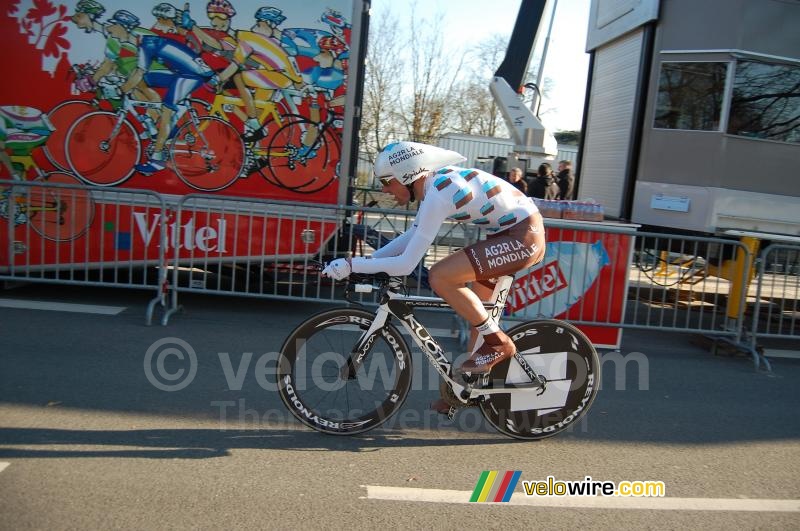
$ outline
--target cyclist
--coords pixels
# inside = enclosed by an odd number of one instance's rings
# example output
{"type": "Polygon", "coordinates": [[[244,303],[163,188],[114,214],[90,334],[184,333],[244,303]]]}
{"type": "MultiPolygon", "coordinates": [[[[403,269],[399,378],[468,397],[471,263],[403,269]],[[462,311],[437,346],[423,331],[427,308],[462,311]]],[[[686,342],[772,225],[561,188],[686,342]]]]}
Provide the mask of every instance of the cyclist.
{"type": "MultiPolygon", "coordinates": [[[[180,111],[179,107],[190,94],[205,83],[213,83],[214,71],[199,57],[197,49],[190,47],[194,43],[186,39],[184,30],[179,30],[175,20],[182,19],[182,13],[170,4],[162,3],[153,7],[153,14],[157,20],[154,33],[141,35],[137,38],[138,44],[137,65],[120,89],[127,94],[143,80],[150,87],[167,88],[158,124],[158,133],[147,162],[136,166],[136,170],[144,175],[150,175],[166,167],[164,148],[174,123],[173,119],[180,111]],[[165,68],[161,70],[150,68],[153,63],[165,68]]],[[[125,36],[131,39],[133,20],[126,25],[120,25],[125,36]]],[[[119,21],[119,15],[138,20],[134,15],[125,11],[119,11],[113,16],[119,21]]]]}
{"type": "MultiPolygon", "coordinates": [[[[306,73],[310,84],[318,91],[316,97],[312,97],[309,107],[309,118],[316,123],[321,122],[320,109],[321,104],[330,110],[334,107],[342,107],[345,103],[344,90],[336,91],[340,89],[344,89],[345,77],[342,61],[337,58],[347,50],[347,45],[335,36],[319,38],[319,53],[313,58],[318,63],[306,73]]],[[[313,147],[318,135],[318,127],[310,127],[303,136],[301,141],[302,145],[298,152],[297,157],[301,159],[310,159],[315,157],[317,149],[313,147]]]]}
{"type": "MultiPolygon", "coordinates": [[[[137,36],[147,30],[138,27],[140,19],[125,11],[116,11],[102,29],[106,39],[104,54],[104,60],[90,77],[90,86],[96,87],[101,79],[112,74],[116,74],[126,79],[136,67],[137,63],[138,45],[137,36]]],[[[142,100],[156,102],[161,101],[158,93],[148,87],[144,82],[140,81],[132,90],[134,98],[142,100]]]]}
{"type": "MultiPolygon", "coordinates": [[[[455,166],[466,159],[460,154],[433,146],[410,142],[397,142],[387,146],[378,154],[373,172],[383,185],[382,191],[393,195],[401,206],[417,197],[421,200],[417,215],[411,229],[374,253],[370,259],[359,257],[333,260],[323,271],[324,275],[337,280],[345,278],[351,273],[387,273],[391,275],[408,275],[423,258],[445,219],[473,223],[485,228],[490,233],[487,238],[454,253],[435,264],[429,271],[429,284],[455,311],[474,327],[471,344],[481,335],[483,343],[460,367],[460,371],[485,375],[497,364],[513,356],[516,350],[513,342],[489,316],[481,301],[489,299],[492,293],[492,280],[503,275],[509,275],[540,262],[545,253],[545,238],[542,218],[532,199],[527,197],[506,181],[480,170],[455,166]],[[472,291],[466,286],[472,282],[472,291]]],[[[437,411],[446,414],[451,406],[442,398],[431,406],[437,411]]]]}
{"type": "MultiPolygon", "coordinates": [[[[351,26],[343,16],[341,12],[328,7],[319,20],[328,25],[333,35],[343,42],[349,43],[351,38],[351,26]]],[[[342,54],[339,58],[345,61],[349,59],[349,51],[342,54]]],[[[345,63],[345,70],[347,69],[347,65],[345,63]]]]}
{"type": "MultiPolygon", "coordinates": [[[[188,10],[184,8],[181,26],[190,31],[202,42],[202,48],[201,57],[216,73],[221,74],[233,61],[234,52],[237,46],[236,33],[231,27],[232,19],[236,14],[236,10],[228,0],[211,0],[207,3],[206,10],[207,16],[210,22],[210,27],[199,27],[191,17],[188,10]]],[[[235,88],[246,109],[255,107],[253,96],[250,91],[244,83],[240,71],[232,76],[232,88],[230,82],[217,88],[219,90],[235,88]]],[[[257,118],[253,119],[245,128],[244,133],[260,128],[257,118]]]]}
{"type": "MultiPolygon", "coordinates": [[[[240,72],[245,85],[256,90],[261,89],[264,99],[270,98],[274,90],[288,88],[292,86],[299,89],[303,86],[303,80],[297,72],[288,55],[281,45],[281,30],[277,27],[287,19],[278,8],[265,6],[258,9],[255,14],[256,22],[250,31],[238,31],[237,36],[237,47],[234,52],[233,63],[219,75],[221,84],[238,72],[240,72]]],[[[246,142],[255,142],[265,137],[267,133],[257,119],[257,110],[252,101],[244,100],[247,117],[246,124],[246,132],[243,138],[246,142]]]]}
{"type": "MultiPolygon", "coordinates": [[[[11,179],[17,181],[23,180],[23,176],[13,165],[10,154],[21,155],[30,155],[33,149],[44,144],[54,129],[46,115],[34,107],[8,105],[10,106],[0,106],[0,162],[9,174],[11,179]]],[[[0,217],[8,219],[8,199],[11,190],[7,188],[0,192],[0,217]]],[[[21,210],[17,209],[14,216],[14,225],[25,224],[28,220],[27,215],[21,210]]],[[[8,178],[1,173],[0,178],[8,178]]]]}

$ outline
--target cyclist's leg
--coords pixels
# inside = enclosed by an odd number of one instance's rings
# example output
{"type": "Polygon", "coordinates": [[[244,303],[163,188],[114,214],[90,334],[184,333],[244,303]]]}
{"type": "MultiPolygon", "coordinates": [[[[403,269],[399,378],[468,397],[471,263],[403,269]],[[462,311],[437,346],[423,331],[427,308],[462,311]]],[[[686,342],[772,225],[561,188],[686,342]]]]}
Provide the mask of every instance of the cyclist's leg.
{"type": "MultiPolygon", "coordinates": [[[[486,282],[476,281],[472,283],[471,289],[483,303],[490,301],[494,290],[490,283],[486,282]]],[[[471,352],[475,345],[478,335],[477,330],[473,327],[471,327],[469,340],[466,351],[471,352]]]]}
{"type": "Polygon", "coordinates": [[[8,179],[22,180],[17,175],[14,169],[11,159],[6,151],[5,139],[2,130],[2,124],[0,124],[0,145],[0,162],[6,169],[8,173],[8,179]]]}
{"type": "Polygon", "coordinates": [[[164,98],[158,125],[158,134],[154,143],[151,155],[146,163],[137,166],[137,171],[146,175],[162,170],[166,167],[166,159],[164,148],[169,137],[173,126],[173,116],[178,110],[178,104],[189,97],[193,91],[200,87],[207,78],[186,74],[167,73],[163,72],[154,76],[148,73],[145,77],[148,84],[159,83],[154,86],[167,86],[167,92],[164,98]]]}
{"type": "MultiPolygon", "coordinates": [[[[283,73],[262,69],[254,69],[241,72],[242,84],[258,91],[261,93],[261,99],[270,98],[276,89],[289,87],[288,81],[283,73]]],[[[244,141],[249,143],[259,141],[267,136],[267,131],[258,120],[258,111],[254,99],[248,90],[247,95],[243,97],[243,101],[247,115],[247,119],[245,123],[245,131],[243,137],[244,141]]]]}
{"type": "MultiPolygon", "coordinates": [[[[158,92],[148,86],[143,79],[135,88],[132,94],[134,98],[141,101],[145,101],[153,103],[161,103],[161,97],[158,92]]],[[[159,122],[159,109],[151,108],[146,111],[155,124],[159,122]]]]}
{"type": "Polygon", "coordinates": [[[513,343],[510,339],[488,315],[479,297],[465,286],[468,281],[487,280],[505,275],[512,275],[518,271],[538,263],[544,256],[544,233],[541,215],[537,213],[501,232],[451,255],[433,266],[430,273],[430,285],[444,299],[482,335],[483,343],[461,367],[462,371],[482,374],[487,372],[496,364],[512,356],[515,350],[513,343]]]}
{"type": "MultiPolygon", "coordinates": [[[[447,390],[440,386],[440,395],[442,396],[431,404],[431,409],[445,415],[449,414],[451,406],[457,404],[453,401],[447,399],[446,394],[447,390]]],[[[493,289],[488,282],[484,283],[479,281],[474,281],[471,288],[480,301],[485,302],[490,300],[493,293],[493,289]]],[[[467,346],[467,352],[472,352],[478,337],[478,331],[474,326],[470,326],[470,337],[467,346]]],[[[458,405],[461,406],[465,405],[459,402],[458,405]]]]}
{"type": "MultiPolygon", "coordinates": [[[[298,153],[298,158],[313,158],[316,154],[316,149],[314,145],[318,137],[318,127],[312,124],[305,132],[302,139],[302,146],[298,153]]],[[[324,102],[324,98],[320,92],[310,98],[309,111],[309,119],[315,124],[321,123],[320,102],[321,98],[324,102]]]]}
{"type": "Polygon", "coordinates": [[[450,305],[454,311],[468,321],[472,326],[476,326],[485,321],[488,315],[476,293],[467,287],[467,283],[476,281],[476,273],[464,250],[459,250],[436,263],[429,271],[429,281],[432,289],[450,305]]]}
{"type": "Polygon", "coordinates": [[[242,73],[238,73],[233,76],[233,82],[238,91],[244,107],[246,118],[244,121],[243,134],[247,135],[259,130],[261,126],[258,119],[257,109],[254,97],[242,73]]]}
{"type": "Polygon", "coordinates": [[[178,79],[175,73],[167,70],[148,71],[142,79],[151,90],[155,87],[168,88],[162,103],[162,108],[158,118],[157,125],[158,131],[149,156],[144,163],[136,165],[136,171],[145,175],[150,175],[165,168],[166,164],[163,149],[169,134],[169,127],[175,107],[175,89],[178,79]]]}
{"type": "MultiPolygon", "coordinates": [[[[6,151],[5,138],[5,132],[4,125],[0,119],[0,162],[10,175],[1,177],[16,180],[21,180],[15,171],[10,157],[6,151]]],[[[7,219],[11,210],[9,201],[10,193],[10,188],[4,188],[0,195],[0,217],[7,219]]],[[[20,210],[15,210],[15,221],[18,219],[20,224],[28,220],[20,210]]]]}

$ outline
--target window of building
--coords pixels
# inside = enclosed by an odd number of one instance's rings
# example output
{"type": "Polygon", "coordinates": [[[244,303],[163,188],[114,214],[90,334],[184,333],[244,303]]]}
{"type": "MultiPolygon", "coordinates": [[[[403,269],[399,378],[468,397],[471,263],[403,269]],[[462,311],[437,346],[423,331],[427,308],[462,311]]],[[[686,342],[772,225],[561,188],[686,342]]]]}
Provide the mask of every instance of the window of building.
{"type": "Polygon", "coordinates": [[[655,128],[710,131],[719,131],[725,90],[726,77],[728,62],[663,62],[661,68],[654,124],[655,128]]]}
{"type": "Polygon", "coordinates": [[[754,138],[800,143],[800,66],[739,59],[736,64],[734,84],[727,133],[754,138]]]}

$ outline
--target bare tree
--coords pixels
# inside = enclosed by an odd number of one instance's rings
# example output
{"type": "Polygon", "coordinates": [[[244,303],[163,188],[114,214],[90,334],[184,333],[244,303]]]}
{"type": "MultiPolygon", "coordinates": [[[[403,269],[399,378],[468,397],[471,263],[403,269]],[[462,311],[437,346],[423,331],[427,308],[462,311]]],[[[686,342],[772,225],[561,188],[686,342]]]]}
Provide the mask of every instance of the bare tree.
{"type": "Polygon", "coordinates": [[[792,142],[800,142],[800,68],[794,65],[782,64],[773,64],[756,61],[740,60],[737,64],[728,128],[728,133],[755,138],[761,138],[792,142]]]}
{"type": "MultiPolygon", "coordinates": [[[[413,4],[405,8],[412,15],[408,26],[398,25],[399,18],[389,9],[377,15],[371,24],[366,63],[364,96],[360,136],[362,151],[370,162],[374,162],[374,154],[388,142],[400,139],[434,142],[443,134],[451,132],[489,136],[508,136],[507,129],[489,89],[491,77],[502,60],[507,48],[508,36],[496,35],[478,43],[470,50],[454,51],[446,48],[444,18],[442,13],[430,20],[418,18],[413,4]]],[[[541,92],[546,93],[552,82],[546,78],[541,92]]],[[[535,79],[535,68],[529,71],[527,79],[535,79]]]]}
{"type": "Polygon", "coordinates": [[[401,106],[401,94],[403,90],[403,83],[405,64],[402,57],[404,45],[394,14],[389,10],[371,23],[365,69],[364,90],[360,136],[362,150],[367,156],[370,163],[374,162],[374,154],[392,139],[392,131],[396,131],[398,124],[398,110],[401,106]]]}
{"type": "MultiPolygon", "coordinates": [[[[454,95],[454,89],[464,61],[464,53],[459,58],[444,48],[443,14],[439,13],[432,21],[424,19],[420,20],[412,16],[410,24],[409,46],[411,78],[411,97],[404,102],[402,119],[406,132],[411,139],[426,142],[441,135],[446,127],[446,111],[454,95]]],[[[415,4],[411,4],[411,11],[413,14],[415,4]]]]}
{"type": "Polygon", "coordinates": [[[496,34],[476,44],[468,53],[468,67],[466,76],[458,85],[448,114],[451,128],[457,133],[487,136],[508,135],[497,105],[489,90],[489,82],[494,72],[502,60],[508,43],[508,37],[496,34]]]}

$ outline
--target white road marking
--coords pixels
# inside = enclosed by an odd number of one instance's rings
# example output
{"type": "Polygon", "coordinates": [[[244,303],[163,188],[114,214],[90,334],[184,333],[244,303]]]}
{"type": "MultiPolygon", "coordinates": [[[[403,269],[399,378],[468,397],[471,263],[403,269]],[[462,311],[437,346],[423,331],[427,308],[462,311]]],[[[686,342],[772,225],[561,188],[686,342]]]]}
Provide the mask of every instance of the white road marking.
{"type": "MultiPolygon", "coordinates": [[[[628,509],[651,510],[775,512],[800,512],[800,500],[697,498],[656,497],[650,498],[622,497],[529,497],[521,492],[515,492],[508,503],[474,503],[470,505],[509,505],[541,507],[600,509],[628,509]]],[[[472,491],[464,491],[363,485],[367,490],[367,496],[361,499],[426,502],[435,503],[455,503],[468,504],[472,491]]]]}
{"type": "Polygon", "coordinates": [[[0,472],[1,472],[7,468],[10,464],[11,463],[5,462],[0,462],[0,472]]]}
{"type": "Polygon", "coordinates": [[[80,313],[108,315],[117,315],[126,309],[126,307],[122,307],[65,303],[61,303],[42,301],[36,301],[16,299],[0,299],[0,307],[5,308],[22,309],[41,310],[80,313]]]}

